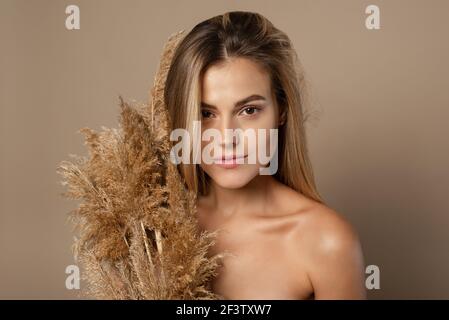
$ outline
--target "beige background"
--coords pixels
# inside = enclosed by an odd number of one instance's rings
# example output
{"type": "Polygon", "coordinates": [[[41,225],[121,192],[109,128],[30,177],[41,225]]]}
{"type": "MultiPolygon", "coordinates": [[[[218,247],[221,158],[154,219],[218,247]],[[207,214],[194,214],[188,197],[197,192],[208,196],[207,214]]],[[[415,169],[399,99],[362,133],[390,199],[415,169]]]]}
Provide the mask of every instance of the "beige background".
{"type": "Polygon", "coordinates": [[[306,70],[316,116],[310,126],[310,146],[319,188],[329,205],[344,215],[354,224],[362,240],[367,264],[379,265],[381,273],[381,289],[369,291],[369,298],[449,298],[449,202],[448,198],[449,176],[448,120],[449,114],[449,1],[359,1],[105,1],[46,1],[2,0],[0,4],[1,60],[1,127],[0,298],[75,298],[76,292],[65,289],[65,267],[74,262],[69,248],[72,242],[71,226],[66,222],[67,212],[76,205],[59,197],[62,190],[55,169],[60,161],[68,158],[68,153],[85,154],[82,136],[75,132],[84,125],[97,129],[102,125],[115,126],[118,112],[118,94],[130,99],[146,101],[163,44],[170,34],[181,29],[188,29],[201,20],[231,10],[258,11],[291,37],[306,70]],[[371,32],[364,27],[365,7],[370,4],[379,5],[381,12],[381,30],[371,32]],[[70,4],[79,4],[81,12],[81,31],[65,30],[65,7],[70,4]]]}

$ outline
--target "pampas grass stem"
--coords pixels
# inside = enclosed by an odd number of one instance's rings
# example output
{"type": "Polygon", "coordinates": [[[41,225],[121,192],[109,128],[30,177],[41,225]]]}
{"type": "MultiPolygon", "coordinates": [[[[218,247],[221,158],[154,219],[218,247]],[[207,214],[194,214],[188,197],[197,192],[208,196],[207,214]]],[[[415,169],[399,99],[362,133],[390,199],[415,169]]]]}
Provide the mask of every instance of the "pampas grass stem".
{"type": "Polygon", "coordinates": [[[149,246],[145,228],[142,221],[141,220],[140,224],[142,232],[142,236],[145,246],[146,253],[148,258],[148,260],[152,274],[153,272],[153,275],[155,270],[154,265],[152,259],[152,257],[149,246]]]}

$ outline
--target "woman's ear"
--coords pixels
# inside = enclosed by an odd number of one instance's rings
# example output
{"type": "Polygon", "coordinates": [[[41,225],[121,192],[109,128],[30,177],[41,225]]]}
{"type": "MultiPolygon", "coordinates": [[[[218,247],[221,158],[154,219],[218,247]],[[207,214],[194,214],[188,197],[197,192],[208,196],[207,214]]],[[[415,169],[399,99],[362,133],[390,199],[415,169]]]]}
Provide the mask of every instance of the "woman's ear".
{"type": "Polygon", "coordinates": [[[278,125],[281,126],[285,124],[287,116],[286,115],[286,109],[283,109],[280,113],[279,118],[278,125]]]}

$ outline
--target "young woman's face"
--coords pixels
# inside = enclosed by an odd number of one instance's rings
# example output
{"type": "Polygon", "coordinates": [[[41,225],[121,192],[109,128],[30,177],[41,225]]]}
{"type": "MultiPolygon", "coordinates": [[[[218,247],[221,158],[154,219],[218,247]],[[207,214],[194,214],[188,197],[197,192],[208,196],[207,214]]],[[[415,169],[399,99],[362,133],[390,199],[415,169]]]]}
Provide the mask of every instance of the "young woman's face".
{"type": "Polygon", "coordinates": [[[242,58],[234,58],[223,63],[209,67],[204,74],[202,81],[202,105],[201,110],[202,118],[201,123],[202,133],[209,129],[215,129],[221,133],[222,140],[201,141],[202,151],[209,144],[214,144],[214,149],[210,152],[212,165],[201,161],[201,167],[215,183],[224,188],[239,188],[244,186],[259,174],[259,169],[267,164],[261,164],[259,157],[254,154],[260,148],[265,149],[266,155],[270,155],[270,129],[278,128],[278,107],[273,96],[269,74],[256,63],[248,59],[242,58]],[[243,132],[248,129],[256,133],[256,140],[250,140],[251,134],[231,136],[226,129],[239,130],[243,132]],[[258,139],[261,134],[265,134],[265,141],[258,139]],[[243,164],[238,164],[238,158],[243,158],[243,164]],[[221,150],[221,154],[215,151],[221,150]],[[253,160],[255,155],[256,161],[253,160]]]}

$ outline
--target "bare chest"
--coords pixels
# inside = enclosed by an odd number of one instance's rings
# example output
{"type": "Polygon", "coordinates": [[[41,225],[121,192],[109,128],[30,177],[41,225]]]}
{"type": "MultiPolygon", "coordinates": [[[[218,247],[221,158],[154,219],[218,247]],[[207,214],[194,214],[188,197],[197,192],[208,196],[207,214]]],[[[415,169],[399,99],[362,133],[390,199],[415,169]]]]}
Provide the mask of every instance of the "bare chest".
{"type": "Polygon", "coordinates": [[[246,223],[242,221],[238,223],[226,224],[209,224],[207,229],[212,230],[219,228],[220,232],[215,246],[211,248],[210,254],[225,252],[229,254],[223,259],[223,264],[212,284],[215,292],[222,295],[226,299],[307,299],[311,294],[311,289],[305,271],[300,265],[292,263],[292,254],[301,254],[291,252],[290,234],[292,229],[287,221],[255,221],[246,223]]]}

